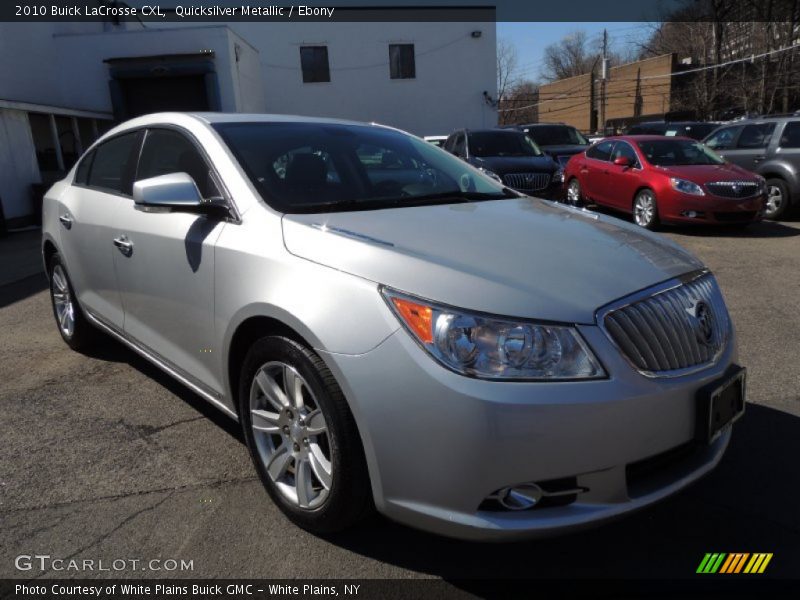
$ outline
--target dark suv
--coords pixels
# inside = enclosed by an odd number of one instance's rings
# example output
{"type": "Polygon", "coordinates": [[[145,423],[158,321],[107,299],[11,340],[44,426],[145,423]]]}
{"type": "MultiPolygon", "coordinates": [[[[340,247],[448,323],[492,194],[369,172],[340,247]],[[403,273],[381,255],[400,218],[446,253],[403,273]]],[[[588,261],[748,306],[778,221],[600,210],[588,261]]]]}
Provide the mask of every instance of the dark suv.
{"type": "Polygon", "coordinates": [[[586,150],[590,143],[575,127],[561,123],[534,123],[514,126],[524,132],[546,153],[552,156],[559,164],[563,168],[572,156],[586,150]]]}
{"type": "Polygon", "coordinates": [[[719,127],[722,123],[714,122],[692,121],[654,121],[640,123],[630,126],[626,131],[626,135],[646,135],[679,136],[688,137],[700,141],[719,127]]]}
{"type": "Polygon", "coordinates": [[[719,128],[703,140],[706,145],[730,162],[759,174],[767,180],[768,194],[765,217],[777,220],[789,211],[800,206],[800,114],[787,117],[768,117],[738,121],[719,128]]]}
{"type": "Polygon", "coordinates": [[[525,194],[548,198],[558,198],[561,194],[561,187],[563,180],[563,170],[549,155],[545,153],[524,132],[514,129],[487,129],[483,130],[458,130],[450,135],[444,145],[444,149],[459,157],[510,187],[525,194]]]}

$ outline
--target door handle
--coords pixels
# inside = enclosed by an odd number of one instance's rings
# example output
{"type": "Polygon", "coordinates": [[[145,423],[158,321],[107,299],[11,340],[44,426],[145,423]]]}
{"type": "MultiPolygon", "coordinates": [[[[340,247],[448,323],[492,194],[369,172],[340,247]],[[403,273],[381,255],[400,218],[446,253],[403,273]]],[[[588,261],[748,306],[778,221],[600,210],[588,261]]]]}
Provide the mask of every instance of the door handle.
{"type": "Polygon", "coordinates": [[[113,240],[114,245],[121,251],[123,255],[128,256],[132,255],[133,247],[133,243],[128,240],[126,236],[123,235],[113,240]]]}
{"type": "Polygon", "coordinates": [[[766,157],[765,155],[762,155],[754,157],[754,163],[756,164],[766,159],[766,157]]]}
{"type": "Polygon", "coordinates": [[[68,230],[71,229],[73,221],[72,220],[67,214],[59,216],[59,220],[64,227],[68,230]]]}

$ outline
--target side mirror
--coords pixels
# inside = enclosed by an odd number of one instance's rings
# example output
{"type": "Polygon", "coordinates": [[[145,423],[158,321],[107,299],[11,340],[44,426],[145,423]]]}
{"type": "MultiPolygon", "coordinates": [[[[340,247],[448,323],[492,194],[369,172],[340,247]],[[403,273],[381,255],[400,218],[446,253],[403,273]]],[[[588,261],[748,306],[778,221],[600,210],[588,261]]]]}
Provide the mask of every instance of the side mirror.
{"type": "Polygon", "coordinates": [[[613,161],[615,165],[623,167],[629,167],[631,166],[631,162],[629,158],[624,156],[620,156],[616,158],[613,161]]]}
{"type": "Polygon", "coordinates": [[[133,197],[136,204],[152,206],[173,207],[196,207],[203,204],[203,200],[193,179],[187,173],[179,172],[136,181],[133,186],[133,197]]]}

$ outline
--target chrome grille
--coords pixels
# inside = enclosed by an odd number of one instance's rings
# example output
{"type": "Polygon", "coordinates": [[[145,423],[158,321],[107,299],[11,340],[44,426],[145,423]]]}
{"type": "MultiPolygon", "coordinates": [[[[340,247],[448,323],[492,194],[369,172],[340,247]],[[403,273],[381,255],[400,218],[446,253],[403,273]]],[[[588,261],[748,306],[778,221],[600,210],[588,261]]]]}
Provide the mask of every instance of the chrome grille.
{"type": "Polygon", "coordinates": [[[718,196],[730,198],[747,198],[759,194],[760,184],[756,182],[746,181],[722,181],[720,182],[712,182],[705,184],[706,189],[711,193],[718,196]]]}
{"type": "Polygon", "coordinates": [[[505,184],[512,188],[520,190],[532,190],[534,191],[543,189],[547,187],[550,181],[550,174],[544,173],[511,173],[503,176],[502,178],[505,184]]]}
{"type": "Polygon", "coordinates": [[[724,349],[729,337],[730,323],[726,307],[717,283],[712,275],[704,274],[690,281],[655,291],[631,302],[610,309],[602,317],[605,330],[630,362],[641,372],[655,376],[672,376],[699,369],[715,361],[724,349]]]}

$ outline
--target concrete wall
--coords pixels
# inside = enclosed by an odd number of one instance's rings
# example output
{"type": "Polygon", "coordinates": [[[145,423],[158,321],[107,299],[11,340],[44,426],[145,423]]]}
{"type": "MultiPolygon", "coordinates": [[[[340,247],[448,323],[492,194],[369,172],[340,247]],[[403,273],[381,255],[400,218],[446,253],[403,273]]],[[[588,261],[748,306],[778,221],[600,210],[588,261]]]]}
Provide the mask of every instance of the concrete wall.
{"type": "Polygon", "coordinates": [[[231,28],[258,48],[265,87],[265,112],[324,116],[378,122],[408,130],[419,135],[447,134],[460,127],[474,128],[496,126],[497,113],[483,101],[483,91],[496,98],[496,28],[494,23],[299,23],[229,23],[231,28]],[[303,83],[299,48],[303,45],[327,45],[331,80],[326,83],[303,83]],[[413,43],[415,48],[416,79],[389,79],[389,47],[390,43],[413,43]],[[471,38],[472,31],[481,31],[481,37],[471,38]]]}

